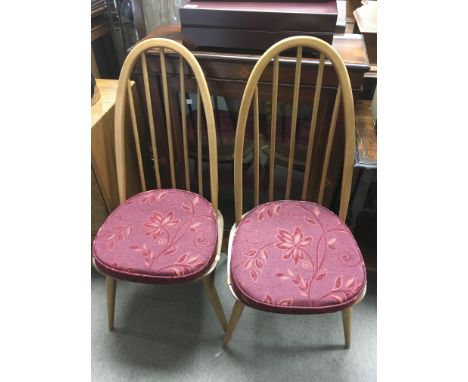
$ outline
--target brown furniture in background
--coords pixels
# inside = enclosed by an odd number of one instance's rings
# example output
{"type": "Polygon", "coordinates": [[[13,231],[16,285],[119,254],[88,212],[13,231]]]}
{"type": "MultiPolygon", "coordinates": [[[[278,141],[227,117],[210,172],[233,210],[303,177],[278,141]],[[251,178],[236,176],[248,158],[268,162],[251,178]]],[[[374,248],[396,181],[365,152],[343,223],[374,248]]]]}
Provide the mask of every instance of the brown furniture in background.
{"type": "Polygon", "coordinates": [[[244,52],[251,51],[262,53],[272,45],[282,39],[298,35],[314,36],[331,44],[336,26],[338,13],[336,0],[321,2],[308,2],[291,4],[287,2],[216,2],[190,1],[180,9],[183,43],[192,50],[199,47],[225,49],[240,49],[244,52]]]}
{"type": "Polygon", "coordinates": [[[91,71],[95,78],[118,78],[120,62],[115,41],[112,32],[112,28],[111,21],[109,17],[107,1],[102,0],[92,1],[91,8],[91,71]]]}
{"type": "MultiPolygon", "coordinates": [[[[92,163],[91,186],[91,235],[93,239],[97,231],[109,214],[119,205],[119,201],[116,168],[114,133],[114,112],[118,80],[111,80],[97,79],[96,83],[100,93],[100,98],[91,108],[91,159],[92,163]]],[[[130,141],[127,146],[126,152],[127,170],[127,194],[132,195],[138,193],[141,189],[138,177],[138,168],[136,160],[134,147],[130,141]]],[[[126,134],[131,134],[131,128],[128,122],[126,134]]],[[[135,85],[133,82],[132,89],[135,93],[135,85]]]]}
{"type": "Polygon", "coordinates": [[[369,2],[356,9],[353,13],[354,17],[356,21],[354,33],[362,33],[363,35],[370,64],[377,66],[377,1],[369,1],[369,2]]]}
{"type": "MultiPolygon", "coordinates": [[[[260,56],[254,54],[228,53],[198,50],[193,52],[205,74],[211,94],[225,99],[227,104],[238,106],[250,73],[260,56]]],[[[362,89],[364,75],[370,68],[362,36],[353,34],[340,34],[333,37],[333,46],[342,57],[348,70],[355,98],[362,89]]],[[[289,107],[284,102],[290,101],[294,82],[295,59],[281,57],[282,69],[279,76],[279,90],[278,98],[279,106],[285,110],[285,117],[278,116],[278,124],[277,163],[281,163],[281,159],[288,150],[289,145],[287,141],[289,125],[288,119],[289,107]]],[[[336,78],[332,74],[332,68],[326,64],[320,108],[320,117],[317,126],[317,138],[319,142],[326,139],[337,86],[336,78]]],[[[325,187],[323,202],[326,207],[332,205],[336,198],[336,186],[339,182],[341,157],[343,138],[338,125],[325,187]]],[[[220,164],[220,207],[225,217],[227,227],[234,221],[233,200],[233,181],[232,164],[228,164],[224,169],[220,164]]],[[[178,88],[179,64],[177,58],[168,52],[166,58],[171,115],[175,125],[180,127],[179,99],[178,88]]],[[[310,106],[314,97],[316,72],[319,64],[318,59],[304,58],[299,101],[310,106]]],[[[271,102],[272,78],[272,65],[266,69],[259,86],[259,102],[271,102]]],[[[181,41],[180,25],[166,25],[158,28],[146,37],[161,37],[181,41]]],[[[147,56],[149,75],[157,77],[161,76],[160,59],[158,52],[149,52],[147,56]]],[[[162,179],[169,179],[168,154],[162,151],[158,154],[162,179]]],[[[304,172],[304,163],[305,151],[300,149],[300,143],[294,165],[294,169],[299,173],[304,172]]],[[[310,200],[315,200],[318,192],[319,176],[312,176],[310,182],[310,200]]],[[[164,126],[164,111],[154,105],[154,113],[157,126],[164,126]]],[[[183,154],[177,148],[183,145],[175,144],[175,154],[176,168],[182,168],[183,154]]],[[[304,139],[305,124],[299,121],[297,136],[299,143],[304,139]]],[[[134,77],[141,95],[144,88],[141,71],[134,77]]],[[[196,92],[193,81],[187,78],[186,87],[187,94],[196,92]]],[[[146,153],[146,172],[151,173],[152,161],[150,155],[146,153]]],[[[323,145],[318,145],[319,149],[313,153],[314,157],[322,157],[323,145]]],[[[163,129],[157,129],[158,139],[167,139],[163,129]]],[[[152,90],[155,99],[163,93],[161,88],[152,90]]],[[[269,124],[264,116],[260,116],[261,126],[269,124]]],[[[181,171],[176,171],[179,177],[177,182],[183,182],[181,171]]],[[[251,187],[249,191],[248,182],[244,188],[245,192],[253,192],[251,187]]],[[[228,109],[233,115],[237,116],[237,110],[228,109]]],[[[217,124],[217,134],[224,129],[217,124]]],[[[261,142],[263,152],[268,148],[261,142]]],[[[275,178],[281,183],[281,174],[275,178]]],[[[292,196],[299,191],[292,189],[292,196]]],[[[252,200],[251,196],[246,196],[245,200],[252,200]]],[[[265,167],[262,172],[269,171],[265,167]]],[[[233,142],[228,146],[233,148],[233,142]]],[[[251,176],[246,173],[246,179],[251,176]]],[[[249,171],[248,164],[245,171],[249,171]]]]}

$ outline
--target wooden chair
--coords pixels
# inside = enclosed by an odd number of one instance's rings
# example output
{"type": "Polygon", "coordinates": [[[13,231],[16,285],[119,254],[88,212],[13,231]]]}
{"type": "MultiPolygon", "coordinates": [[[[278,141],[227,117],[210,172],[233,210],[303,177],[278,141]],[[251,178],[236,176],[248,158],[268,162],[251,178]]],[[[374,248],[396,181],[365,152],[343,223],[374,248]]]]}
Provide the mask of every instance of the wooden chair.
{"type": "Polygon", "coordinates": [[[235,210],[236,222],[230,233],[228,255],[228,285],[236,300],[224,340],[225,347],[228,343],[245,306],[276,313],[311,314],[342,312],[346,348],[350,347],[352,307],[364,297],[366,289],[366,271],[362,256],[352,234],[345,223],[350,195],[354,158],[355,136],[355,120],[352,90],[347,70],[340,56],[332,46],[315,37],[297,36],[282,40],[271,47],[262,55],[251,73],[243,95],[237,123],[234,164],[235,210]],[[280,52],[297,48],[293,97],[291,132],[287,178],[285,184],[284,200],[274,200],[273,186],[274,182],[278,87],[279,59],[280,52]],[[295,149],[298,106],[303,48],[320,52],[307,148],[301,201],[290,200],[295,149]],[[312,168],[312,154],[325,66],[335,72],[338,84],[324,156],[317,204],[306,200],[312,168]],[[269,162],[268,203],[259,204],[259,181],[260,177],[259,160],[259,81],[268,65],[273,65],[271,135],[269,162]],[[322,205],[325,183],[334,136],[341,105],[345,139],[339,217],[322,205]],[[254,208],[247,213],[243,213],[243,176],[241,159],[244,147],[245,127],[252,101],[254,120],[254,208]]]}
{"type": "MultiPolygon", "coordinates": [[[[215,269],[220,256],[223,232],[223,218],[218,208],[218,177],[216,136],[213,112],[208,86],[200,65],[190,51],[180,44],[172,40],[155,38],[143,41],[136,45],[128,55],[124,63],[120,74],[115,111],[115,141],[117,170],[120,204],[106,220],[99,231],[93,244],[93,262],[96,268],[107,277],[108,326],[111,331],[114,327],[114,316],[117,279],[143,283],[164,284],[201,280],[222,326],[226,331],[227,322],[214,283],[215,269]],[[198,98],[202,103],[208,134],[211,202],[205,199],[202,190],[198,193],[190,192],[190,178],[188,156],[185,102],[185,75],[191,70],[198,85],[198,98]],[[157,138],[146,58],[146,51],[159,49],[160,58],[165,124],[170,162],[171,188],[162,189],[157,152],[163,142],[156,142],[157,138]],[[169,52],[179,54],[181,107],[181,133],[183,142],[185,187],[177,189],[172,136],[179,133],[171,121],[171,113],[168,92],[165,55],[169,52]],[[157,190],[146,190],[145,174],[140,146],[139,130],[143,126],[138,126],[133,98],[130,88],[130,77],[138,60],[141,64],[148,121],[150,132],[157,190]],[[127,199],[126,187],[124,122],[127,102],[130,111],[139,168],[142,192],[127,199]]],[[[199,187],[202,183],[200,171],[198,175],[199,187]]],[[[200,167],[202,158],[199,152],[198,162],[200,167]]],[[[202,111],[199,106],[198,111],[199,121],[202,111]]]]}

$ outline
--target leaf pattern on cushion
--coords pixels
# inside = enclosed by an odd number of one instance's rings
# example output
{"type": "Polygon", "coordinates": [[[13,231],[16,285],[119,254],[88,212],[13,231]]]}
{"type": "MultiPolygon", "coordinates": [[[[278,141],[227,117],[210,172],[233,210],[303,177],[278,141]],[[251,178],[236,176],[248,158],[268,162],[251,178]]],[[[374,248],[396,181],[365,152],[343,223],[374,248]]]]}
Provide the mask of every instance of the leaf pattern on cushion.
{"type": "Polygon", "coordinates": [[[132,229],[130,224],[126,224],[128,225],[121,225],[115,226],[110,228],[110,232],[107,236],[108,243],[107,248],[111,251],[118,246],[117,245],[125,240],[130,236],[132,229]]]}
{"type": "Polygon", "coordinates": [[[342,284],[342,282],[343,276],[341,275],[342,276],[338,276],[335,280],[334,289],[340,289],[340,288],[342,284]]]}
{"type": "Polygon", "coordinates": [[[279,205],[275,205],[277,206],[269,207],[267,206],[259,208],[258,210],[257,221],[261,221],[265,218],[270,218],[270,219],[274,216],[279,214],[281,208],[279,205]]]}
{"type": "Polygon", "coordinates": [[[311,202],[285,200],[259,205],[245,215],[239,224],[235,233],[231,250],[231,280],[236,293],[244,294],[247,300],[278,307],[279,312],[283,308],[303,308],[331,307],[345,304],[359,294],[363,287],[366,276],[361,254],[351,233],[344,223],[334,214],[322,206],[311,202]]]}
{"type": "MultiPolygon", "coordinates": [[[[146,281],[148,276],[174,278],[191,275],[203,271],[214,258],[217,239],[217,214],[209,202],[201,196],[192,192],[174,189],[156,190],[145,191],[130,198],[119,206],[106,220],[97,235],[93,245],[93,256],[101,269],[105,272],[105,267],[111,268],[114,274],[120,272],[135,273],[135,278],[144,275],[146,281]],[[193,253],[195,247],[197,251],[193,253]]],[[[126,278],[126,274],[121,274],[122,278],[126,278]]]]}
{"type": "MultiPolygon", "coordinates": [[[[277,305],[284,306],[291,306],[293,303],[293,299],[283,299],[278,301],[277,300],[277,305]]],[[[267,293],[263,299],[263,302],[270,305],[275,305],[275,303],[273,297],[269,294],[267,293]]]]}
{"type": "Polygon", "coordinates": [[[192,272],[197,268],[204,264],[199,262],[199,257],[195,255],[191,255],[190,253],[186,253],[179,257],[179,258],[174,264],[167,267],[160,268],[162,270],[166,269],[172,273],[177,276],[182,276],[185,274],[192,272]]]}
{"type": "Polygon", "coordinates": [[[291,306],[293,302],[293,300],[291,299],[285,299],[278,301],[278,305],[281,306],[291,306]]]}
{"type": "Polygon", "coordinates": [[[314,278],[318,281],[323,280],[327,275],[327,271],[328,270],[324,269],[314,278]]]}
{"type": "Polygon", "coordinates": [[[264,264],[268,258],[268,254],[264,248],[257,251],[253,250],[247,251],[242,254],[246,258],[243,266],[245,270],[246,269],[250,270],[250,276],[253,281],[257,281],[259,273],[260,273],[264,266],[264,264]]]}

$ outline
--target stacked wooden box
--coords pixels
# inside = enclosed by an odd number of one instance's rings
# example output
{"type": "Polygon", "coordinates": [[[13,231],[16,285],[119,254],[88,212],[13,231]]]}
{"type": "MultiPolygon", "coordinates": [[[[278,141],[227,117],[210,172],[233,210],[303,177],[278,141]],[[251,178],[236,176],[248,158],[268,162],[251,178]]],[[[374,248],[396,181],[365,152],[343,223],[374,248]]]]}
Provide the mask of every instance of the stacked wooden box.
{"type": "Polygon", "coordinates": [[[315,36],[324,40],[331,44],[338,17],[336,0],[318,0],[275,1],[258,1],[254,2],[236,1],[220,1],[190,1],[180,9],[183,43],[190,48],[208,48],[262,52],[278,41],[284,38],[299,35],[315,36]]]}

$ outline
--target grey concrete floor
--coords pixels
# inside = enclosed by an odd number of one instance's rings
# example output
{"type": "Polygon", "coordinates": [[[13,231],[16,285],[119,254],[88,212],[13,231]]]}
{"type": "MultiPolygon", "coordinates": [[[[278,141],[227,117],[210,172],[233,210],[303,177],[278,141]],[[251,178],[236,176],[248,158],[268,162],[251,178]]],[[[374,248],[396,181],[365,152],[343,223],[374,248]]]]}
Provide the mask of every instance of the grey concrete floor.
{"type": "MultiPolygon", "coordinates": [[[[221,347],[223,332],[200,282],[178,285],[157,286],[118,281],[116,304],[115,331],[109,333],[107,326],[105,283],[104,277],[92,270],[92,380],[96,382],[107,381],[327,381],[376,381],[376,299],[375,276],[369,275],[368,293],[363,301],[354,309],[353,318],[352,344],[349,350],[343,350],[343,340],[341,313],[318,315],[279,315],[246,308],[241,318],[227,350],[221,347]]],[[[226,258],[223,254],[217,270],[215,283],[228,320],[234,301],[226,285],[226,258]]]]}

